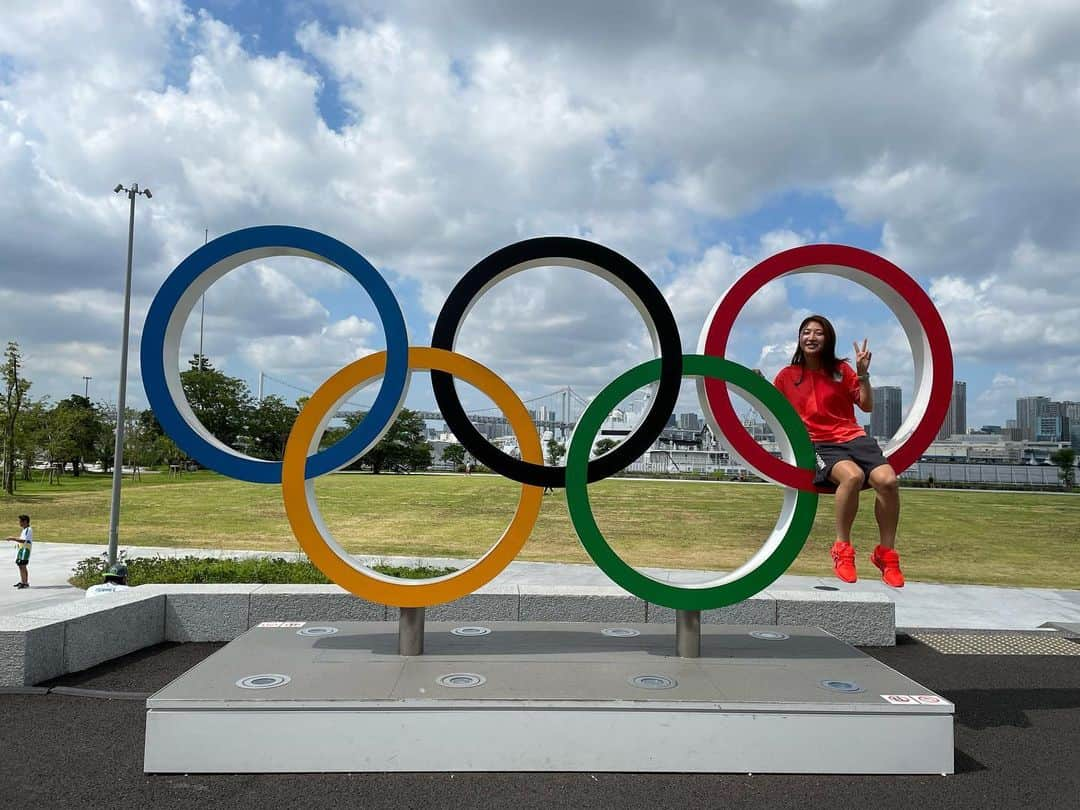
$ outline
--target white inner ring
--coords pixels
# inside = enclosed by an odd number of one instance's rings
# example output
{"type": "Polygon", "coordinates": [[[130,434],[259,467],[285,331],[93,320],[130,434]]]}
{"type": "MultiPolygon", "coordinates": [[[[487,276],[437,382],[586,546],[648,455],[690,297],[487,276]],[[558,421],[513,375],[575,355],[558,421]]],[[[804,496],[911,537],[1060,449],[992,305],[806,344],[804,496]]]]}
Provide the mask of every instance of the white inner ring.
{"type": "MultiPolygon", "coordinates": [[[[855,268],[837,265],[811,265],[790,271],[772,280],[798,274],[815,273],[837,276],[856,283],[879,297],[897,319],[908,339],[914,365],[914,388],[911,408],[895,434],[887,442],[882,451],[889,457],[902,447],[925,416],[929,406],[933,382],[933,360],[928,338],[914,310],[900,294],[882,280],[855,268]]],[[[775,483],[780,483],[757,470],[732,448],[715,420],[706,395],[704,378],[697,381],[699,403],[707,422],[717,439],[737,461],[758,475],[775,483]]],[[[787,439],[774,416],[751,397],[740,391],[741,395],[751,403],[765,419],[781,447],[781,455],[784,460],[793,463],[784,452],[787,439]]],[[[731,288],[716,301],[706,320],[699,338],[698,352],[704,354],[705,342],[716,314],[731,288]]]]}
{"type": "MultiPolygon", "coordinates": [[[[311,259],[341,270],[351,277],[342,267],[321,255],[293,248],[280,246],[271,246],[252,249],[235,253],[219,261],[202,271],[179,298],[168,321],[162,347],[165,382],[173,403],[184,422],[203,440],[221,451],[239,459],[271,465],[275,462],[255,458],[231,448],[207,430],[192,410],[183,388],[180,373],[180,346],[183,330],[195,305],[211,286],[230,271],[244,264],[263,259],[282,256],[291,256],[311,259]]],[[[399,410],[404,399],[404,392],[398,404],[399,410]]]]}
{"type": "MultiPolygon", "coordinates": [[[[763,544],[743,565],[719,578],[700,583],[675,583],[657,579],[635,568],[638,574],[662,585],[671,586],[675,584],[680,588],[702,590],[732,583],[752,573],[762,565],[776,552],[789,529],[794,518],[797,499],[799,495],[798,490],[784,486],[784,497],[776,524],[763,544]]],[[[794,450],[778,419],[753,396],[733,383],[727,381],[727,385],[753,404],[763,415],[776,436],[782,458],[790,464],[795,464],[794,450]]],[[[699,385],[703,379],[698,377],[699,385]]]]}
{"type": "MultiPolygon", "coordinates": [[[[456,350],[456,342],[460,331],[466,319],[475,305],[493,286],[518,273],[537,267],[566,267],[585,271],[610,283],[622,292],[638,311],[645,323],[656,357],[662,356],[658,333],[654,320],[642,301],[628,285],[608,270],[600,266],[574,258],[552,256],[526,261],[507,268],[492,278],[474,295],[461,315],[454,333],[451,345],[452,350],[456,350]]],[[[635,435],[641,424],[652,410],[656,399],[657,382],[649,386],[651,393],[647,406],[641,416],[640,424],[626,438],[635,435]]],[[[567,440],[567,448],[572,440],[576,425],[567,440]]],[[[607,456],[617,448],[613,448],[599,457],[607,456]]]]}
{"type": "MultiPolygon", "coordinates": [[[[482,563],[502,541],[509,529],[509,525],[497,541],[480,557],[468,565],[442,576],[415,580],[390,577],[360,563],[338,542],[326,524],[318,504],[314,488],[316,478],[305,479],[305,496],[312,521],[326,546],[343,562],[362,574],[385,583],[413,587],[444,581],[459,575],[482,563]]],[[[328,426],[334,415],[343,402],[359,390],[382,377],[381,373],[359,382],[348,390],[327,409],[313,433],[307,452],[309,457],[316,452],[328,426]]],[[[406,393],[412,371],[425,369],[421,367],[411,367],[405,386],[406,393]]],[[[525,492],[523,488],[519,498],[518,509],[525,492]]],[[[378,438],[389,429],[392,418],[378,438]]],[[[400,408],[400,404],[393,417],[395,418],[400,408]]],[[[340,466],[352,463],[353,459],[340,466]]],[[[401,401],[405,398],[403,393],[401,401]]]]}

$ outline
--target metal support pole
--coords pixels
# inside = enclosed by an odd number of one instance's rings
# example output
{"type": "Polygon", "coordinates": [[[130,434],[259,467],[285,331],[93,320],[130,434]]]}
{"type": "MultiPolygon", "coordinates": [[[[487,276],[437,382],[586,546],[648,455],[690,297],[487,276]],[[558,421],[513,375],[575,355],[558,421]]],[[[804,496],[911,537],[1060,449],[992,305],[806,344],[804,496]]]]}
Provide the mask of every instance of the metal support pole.
{"type": "Polygon", "coordinates": [[[677,656],[685,658],[700,658],[700,641],[701,637],[700,630],[701,612],[697,610],[676,610],[676,638],[677,656]]]}
{"type": "Polygon", "coordinates": [[[124,420],[126,404],[126,386],[132,269],[135,199],[138,193],[137,183],[127,192],[130,200],[129,231],[123,317],[120,377],[117,407],[117,421],[114,452],[108,552],[108,563],[111,567],[116,562],[118,542],[118,532],[124,432],[124,420]]]}
{"type": "Polygon", "coordinates": [[[404,607],[399,609],[399,654],[403,656],[418,656],[423,654],[424,642],[425,608],[417,607],[408,608],[404,607]]]}

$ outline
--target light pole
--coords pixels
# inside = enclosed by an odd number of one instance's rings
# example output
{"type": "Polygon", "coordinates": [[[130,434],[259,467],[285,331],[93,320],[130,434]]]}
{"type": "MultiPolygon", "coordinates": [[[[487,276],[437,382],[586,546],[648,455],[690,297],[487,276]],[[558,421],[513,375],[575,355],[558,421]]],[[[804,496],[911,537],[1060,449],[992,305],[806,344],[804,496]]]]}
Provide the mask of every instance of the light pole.
{"type": "Polygon", "coordinates": [[[108,554],[108,565],[112,566],[116,561],[117,556],[120,495],[122,476],[122,460],[126,390],[126,379],[128,352],[128,340],[130,309],[135,203],[137,195],[144,194],[149,199],[153,197],[149,189],[140,189],[136,182],[129,189],[120,184],[115,187],[114,193],[126,192],[130,201],[129,232],[125,286],[121,354],[120,378],[118,394],[116,436],[114,451],[108,554]]]}
{"type": "Polygon", "coordinates": [[[85,383],[84,398],[88,400],[88,385],[90,380],[93,379],[92,376],[85,376],[84,374],[83,378],[85,383]]]}
{"type": "MultiPolygon", "coordinates": [[[[205,291],[201,298],[201,309],[199,335],[199,363],[198,370],[202,371],[204,367],[203,358],[203,344],[204,328],[205,306],[205,291]]],[[[208,228],[204,230],[204,247],[208,241],[208,228]]]]}

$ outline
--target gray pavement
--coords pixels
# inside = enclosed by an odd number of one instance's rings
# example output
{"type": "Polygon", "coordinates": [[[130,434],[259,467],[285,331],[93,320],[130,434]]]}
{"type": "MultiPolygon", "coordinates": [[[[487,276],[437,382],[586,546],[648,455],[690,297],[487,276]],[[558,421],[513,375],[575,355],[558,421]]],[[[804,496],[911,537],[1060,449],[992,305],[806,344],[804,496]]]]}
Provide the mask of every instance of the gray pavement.
{"type": "MultiPolygon", "coordinates": [[[[1080,623],[1080,590],[998,587],[910,582],[901,590],[890,589],[867,571],[869,564],[862,561],[863,580],[850,585],[831,577],[783,576],[770,588],[774,590],[829,590],[871,592],[885,595],[896,604],[896,625],[902,628],[937,628],[1007,630],[1035,630],[1048,623],[1080,623]]],[[[35,542],[30,568],[30,589],[18,590],[10,586],[19,579],[14,563],[9,564],[9,584],[0,580],[0,615],[11,615],[74,599],[84,598],[84,593],[67,582],[79,560],[102,554],[104,545],[35,542]]],[[[514,561],[499,575],[494,584],[515,585],[612,585],[604,573],[593,565],[560,564],[514,561]]],[[[261,554],[297,558],[296,553],[138,547],[123,547],[129,557],[166,556],[252,556],[261,554]]],[[[718,575],[714,572],[655,569],[642,569],[657,579],[687,583],[708,581],[718,575]]],[[[431,558],[399,557],[361,557],[362,561],[401,564],[462,565],[466,561],[431,558]]]]}

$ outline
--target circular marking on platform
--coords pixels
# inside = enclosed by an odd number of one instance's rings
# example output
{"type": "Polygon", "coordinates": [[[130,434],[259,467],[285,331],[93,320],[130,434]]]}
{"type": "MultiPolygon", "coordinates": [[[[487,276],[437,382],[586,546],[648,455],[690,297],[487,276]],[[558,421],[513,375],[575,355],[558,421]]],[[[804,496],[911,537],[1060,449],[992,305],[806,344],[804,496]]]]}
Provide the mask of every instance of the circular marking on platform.
{"type": "Polygon", "coordinates": [[[455,628],[450,631],[453,635],[464,637],[473,637],[489,635],[492,632],[490,628],[479,626],[464,626],[455,628]]]}
{"type": "Polygon", "coordinates": [[[436,679],[436,683],[444,687],[457,688],[469,688],[479,686],[487,682],[484,676],[474,673],[451,673],[441,676],[436,679]]]}
{"type": "Polygon", "coordinates": [[[789,635],[781,632],[773,631],[753,631],[748,634],[757,639],[774,641],[790,639],[789,635]]]}
{"type": "Polygon", "coordinates": [[[613,628],[603,628],[600,632],[605,636],[621,638],[639,636],[640,632],[636,629],[623,627],[615,627],[613,628]]]}
{"type": "Polygon", "coordinates": [[[291,681],[291,677],[283,674],[270,673],[245,676],[236,682],[236,686],[247,689],[266,689],[278,687],[287,684],[291,681]]]}
{"type": "Polygon", "coordinates": [[[335,634],[339,632],[338,628],[330,626],[313,626],[311,627],[306,627],[296,632],[298,636],[326,636],[335,634]]]}
{"type": "Polygon", "coordinates": [[[828,690],[849,693],[855,693],[864,691],[863,687],[854,682],[841,680],[831,680],[827,679],[819,682],[819,685],[828,690]]]}
{"type": "Polygon", "coordinates": [[[629,679],[629,683],[633,686],[644,689],[657,690],[669,689],[677,687],[678,683],[676,680],[666,676],[650,674],[635,676],[629,679]]]}

